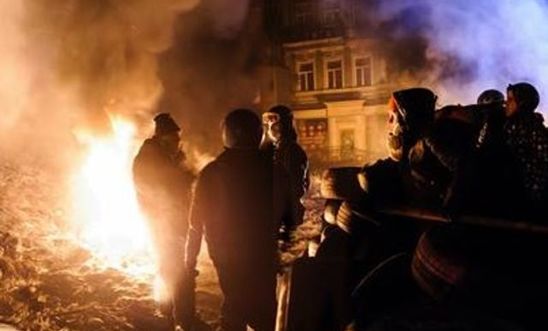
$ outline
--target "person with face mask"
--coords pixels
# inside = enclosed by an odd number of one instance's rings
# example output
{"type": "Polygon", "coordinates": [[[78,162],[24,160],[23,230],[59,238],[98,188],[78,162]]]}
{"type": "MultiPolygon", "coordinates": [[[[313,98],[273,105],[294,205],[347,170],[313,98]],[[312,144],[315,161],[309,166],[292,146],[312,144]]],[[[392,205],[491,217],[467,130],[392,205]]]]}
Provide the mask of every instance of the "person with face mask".
{"type": "Polygon", "coordinates": [[[294,198],[296,199],[296,205],[299,206],[296,212],[298,219],[302,221],[304,214],[304,208],[300,202],[308,188],[309,184],[309,163],[308,158],[305,152],[297,142],[297,135],[293,125],[293,115],[291,111],[288,107],[279,105],[272,108],[262,116],[265,129],[265,133],[263,140],[262,149],[271,154],[273,159],[273,162],[283,167],[288,173],[294,198]]]}
{"type": "Polygon", "coordinates": [[[226,116],[222,127],[224,151],[200,172],[194,192],[190,214],[190,226],[186,263],[188,270],[195,270],[202,237],[206,239],[209,255],[216,269],[224,300],[221,310],[221,331],[245,331],[247,325],[258,331],[273,331],[275,326],[276,306],[276,275],[278,268],[278,231],[282,225],[291,230],[295,228],[297,222],[288,211],[292,209],[291,204],[289,181],[283,168],[273,163],[270,157],[259,149],[263,132],[260,117],[250,110],[238,109],[231,112],[226,116]]]}
{"type": "Polygon", "coordinates": [[[441,196],[447,184],[447,171],[444,165],[440,162],[427,143],[426,137],[434,121],[434,114],[436,97],[433,92],[425,88],[411,88],[394,92],[389,103],[387,147],[389,152],[389,158],[367,165],[363,168],[359,177],[366,192],[368,201],[374,204],[397,203],[419,204],[434,207],[440,206],[443,200],[441,196]]]}
{"type": "Polygon", "coordinates": [[[184,154],[180,149],[180,128],[168,113],[161,113],[154,118],[155,130],[153,137],[145,140],[134,160],[133,167],[133,174],[139,202],[149,224],[155,249],[159,263],[159,273],[164,282],[169,297],[162,307],[175,328],[176,324],[190,324],[193,318],[193,308],[192,297],[186,287],[186,282],[184,266],[185,248],[185,240],[188,228],[188,223],[187,219],[191,188],[194,177],[192,173],[184,164],[184,154]]]}

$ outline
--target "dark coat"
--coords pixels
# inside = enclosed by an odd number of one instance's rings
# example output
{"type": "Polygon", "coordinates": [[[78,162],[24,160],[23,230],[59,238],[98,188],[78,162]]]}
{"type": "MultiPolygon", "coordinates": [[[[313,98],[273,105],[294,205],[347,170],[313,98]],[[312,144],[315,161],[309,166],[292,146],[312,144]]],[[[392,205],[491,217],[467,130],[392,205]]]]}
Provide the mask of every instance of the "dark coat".
{"type": "Polygon", "coordinates": [[[546,128],[543,124],[543,119],[541,115],[537,113],[519,113],[519,112],[508,119],[504,127],[505,139],[507,145],[516,163],[524,194],[533,208],[546,211],[546,202],[548,198],[548,133],[546,128]]]}
{"type": "Polygon", "coordinates": [[[263,150],[267,153],[271,154],[274,163],[282,167],[287,172],[292,195],[296,200],[294,204],[298,207],[298,218],[299,222],[302,222],[304,214],[304,208],[300,202],[300,200],[304,195],[308,189],[310,181],[309,176],[309,163],[307,155],[295,139],[287,138],[288,139],[283,139],[277,144],[272,144],[270,143],[263,147],[263,150]]]}
{"type": "Polygon", "coordinates": [[[158,260],[159,272],[164,281],[172,301],[174,317],[181,323],[188,323],[192,319],[194,307],[193,286],[191,282],[183,281],[184,275],[185,241],[188,229],[188,207],[190,203],[190,193],[194,177],[191,172],[181,165],[184,154],[172,155],[165,150],[155,137],[145,141],[134,160],[133,169],[134,180],[140,205],[147,218],[158,260]]]}
{"type": "Polygon", "coordinates": [[[227,265],[232,267],[256,270],[263,268],[272,269],[277,267],[277,238],[279,229],[283,225],[292,230],[297,224],[293,211],[288,179],[283,169],[273,164],[269,156],[257,150],[227,149],[201,171],[195,189],[191,207],[190,220],[191,228],[189,232],[187,255],[187,268],[195,268],[201,241],[204,231],[210,256],[217,267],[227,265]]]}
{"type": "Polygon", "coordinates": [[[168,154],[159,143],[156,138],[150,138],[145,141],[134,160],[133,167],[133,174],[140,204],[152,224],[152,228],[158,228],[158,232],[173,233],[185,236],[188,226],[187,219],[191,188],[194,177],[190,171],[181,166],[181,160],[168,154]]]}

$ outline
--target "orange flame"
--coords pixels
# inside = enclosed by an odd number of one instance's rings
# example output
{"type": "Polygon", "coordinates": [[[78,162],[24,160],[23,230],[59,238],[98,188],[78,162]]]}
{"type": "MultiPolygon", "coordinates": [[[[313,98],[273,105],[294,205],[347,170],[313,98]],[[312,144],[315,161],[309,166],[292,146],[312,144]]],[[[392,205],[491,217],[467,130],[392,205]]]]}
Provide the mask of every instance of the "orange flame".
{"type": "Polygon", "coordinates": [[[77,132],[76,136],[88,149],[87,155],[76,177],[75,184],[75,216],[80,226],[79,231],[79,240],[101,261],[108,267],[119,269],[136,276],[152,276],[156,270],[152,250],[151,239],[144,217],[139,208],[131,171],[132,161],[136,150],[135,139],[136,128],[133,124],[120,118],[112,117],[111,121],[113,134],[108,136],[98,136],[83,132],[77,132]]]}

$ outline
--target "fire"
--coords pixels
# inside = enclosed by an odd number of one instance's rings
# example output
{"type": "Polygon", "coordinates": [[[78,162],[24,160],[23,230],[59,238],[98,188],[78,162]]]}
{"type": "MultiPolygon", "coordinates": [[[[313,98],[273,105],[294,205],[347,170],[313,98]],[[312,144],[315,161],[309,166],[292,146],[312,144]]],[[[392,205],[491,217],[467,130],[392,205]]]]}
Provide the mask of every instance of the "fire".
{"type": "Polygon", "coordinates": [[[133,182],[131,168],[133,159],[137,146],[135,142],[136,128],[132,123],[121,118],[111,117],[112,134],[107,136],[99,136],[77,131],[76,136],[87,148],[87,154],[75,178],[75,215],[77,219],[79,239],[105,266],[119,269],[136,276],[154,275],[155,265],[153,256],[150,236],[144,216],[140,211],[133,182]]]}

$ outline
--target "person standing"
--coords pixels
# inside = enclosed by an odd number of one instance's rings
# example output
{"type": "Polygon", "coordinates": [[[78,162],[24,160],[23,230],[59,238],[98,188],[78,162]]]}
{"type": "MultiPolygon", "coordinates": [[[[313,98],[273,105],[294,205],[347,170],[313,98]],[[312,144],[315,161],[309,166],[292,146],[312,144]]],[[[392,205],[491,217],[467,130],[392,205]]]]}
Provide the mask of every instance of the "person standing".
{"type": "Polygon", "coordinates": [[[272,155],[273,162],[283,167],[289,175],[290,184],[293,196],[296,201],[297,208],[295,217],[302,223],[305,208],[302,206],[301,200],[308,189],[310,180],[309,177],[309,161],[307,155],[297,141],[297,135],[293,125],[293,115],[291,109],[285,106],[279,105],[274,107],[262,115],[263,123],[266,129],[261,148],[272,155]]]}
{"type": "Polygon", "coordinates": [[[194,177],[191,171],[184,165],[185,155],[180,149],[180,128],[168,113],[161,113],[154,118],[155,126],[154,136],[145,140],[134,160],[133,167],[133,174],[139,203],[147,218],[159,264],[159,272],[165,284],[169,297],[167,308],[174,329],[177,324],[183,326],[190,323],[193,317],[193,304],[186,284],[184,268],[185,242],[188,229],[188,208],[192,184],[194,177]]]}
{"type": "Polygon", "coordinates": [[[288,212],[291,202],[289,195],[289,183],[283,169],[273,164],[268,155],[259,150],[262,133],[261,121],[255,113],[246,109],[238,109],[229,113],[223,123],[223,142],[226,149],[200,172],[194,192],[190,214],[190,227],[186,263],[189,270],[195,269],[202,238],[204,235],[209,253],[217,272],[224,298],[221,320],[221,331],[245,331],[248,324],[256,331],[273,331],[275,326],[276,304],[276,276],[278,265],[278,257],[277,234],[282,224],[291,230],[296,226],[295,221],[288,212]]]}
{"type": "Polygon", "coordinates": [[[532,210],[533,217],[540,217],[546,214],[546,202],[548,198],[548,135],[547,130],[543,123],[544,119],[540,113],[535,112],[540,100],[539,94],[535,87],[528,83],[522,82],[508,86],[505,113],[507,119],[504,126],[505,140],[515,160],[526,201],[524,210],[532,210]]]}

